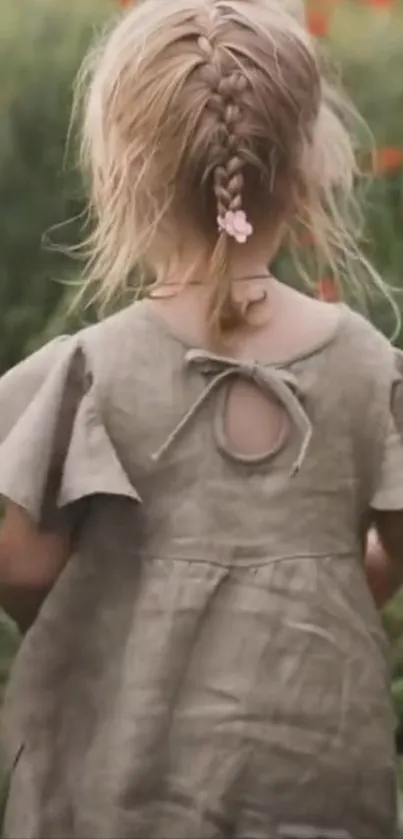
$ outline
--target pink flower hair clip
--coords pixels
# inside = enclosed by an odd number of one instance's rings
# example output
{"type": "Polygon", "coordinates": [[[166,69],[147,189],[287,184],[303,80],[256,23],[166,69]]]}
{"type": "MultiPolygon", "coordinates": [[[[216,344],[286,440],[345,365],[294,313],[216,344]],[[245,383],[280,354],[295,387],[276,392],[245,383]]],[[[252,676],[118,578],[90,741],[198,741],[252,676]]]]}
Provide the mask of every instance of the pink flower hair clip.
{"type": "Polygon", "coordinates": [[[244,210],[238,210],[234,211],[228,210],[222,215],[218,216],[217,221],[219,233],[224,232],[230,237],[234,239],[240,244],[245,244],[253,232],[253,227],[248,220],[244,210]]]}

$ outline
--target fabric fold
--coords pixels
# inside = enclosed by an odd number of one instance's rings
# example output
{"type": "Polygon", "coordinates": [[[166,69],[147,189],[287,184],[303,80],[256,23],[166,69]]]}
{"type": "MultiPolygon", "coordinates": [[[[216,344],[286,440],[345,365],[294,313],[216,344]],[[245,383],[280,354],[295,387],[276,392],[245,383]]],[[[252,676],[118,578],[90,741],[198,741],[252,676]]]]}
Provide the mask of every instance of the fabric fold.
{"type": "Polygon", "coordinates": [[[371,508],[377,511],[403,510],[403,352],[395,350],[394,355],[395,363],[390,386],[390,409],[387,426],[385,430],[382,452],[382,457],[375,484],[375,491],[371,499],[371,508]]]}
{"type": "MultiPolygon", "coordinates": [[[[88,367],[84,349],[76,339],[71,339],[48,373],[6,436],[0,443],[0,495],[23,508],[37,524],[44,524],[62,508],[94,494],[122,495],[139,503],[140,498],[120,462],[103,422],[95,394],[95,385],[88,367]]],[[[24,385],[24,363],[15,368],[15,388],[24,385]]],[[[12,374],[8,373],[8,391],[12,374]]],[[[0,381],[0,412],[2,394],[0,381]]]]}

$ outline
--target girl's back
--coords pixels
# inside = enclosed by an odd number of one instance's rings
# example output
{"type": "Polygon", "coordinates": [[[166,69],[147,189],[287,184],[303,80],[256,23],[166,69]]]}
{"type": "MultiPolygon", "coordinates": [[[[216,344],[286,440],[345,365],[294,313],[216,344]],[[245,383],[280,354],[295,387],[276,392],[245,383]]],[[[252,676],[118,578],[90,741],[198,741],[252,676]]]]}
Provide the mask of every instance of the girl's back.
{"type": "Polygon", "coordinates": [[[23,393],[29,405],[11,432],[0,462],[3,492],[33,511],[44,494],[42,481],[52,460],[52,429],[71,400],[79,347],[83,349],[94,381],[79,406],[59,492],[59,505],[86,504],[77,549],[25,640],[10,684],[5,719],[9,758],[25,746],[14,776],[8,811],[9,836],[243,836],[305,836],[309,827],[321,836],[393,836],[394,805],[393,714],[390,707],[384,636],[362,569],[362,540],[369,506],[402,502],[403,455],[397,441],[390,453],[401,487],[379,473],[395,363],[389,345],[366,323],[341,306],[332,334],[322,345],[283,364],[249,363],[189,346],[173,334],[150,303],[142,303],[74,338],[58,341],[24,364],[3,380],[1,395],[9,409],[2,430],[15,421],[23,393]],[[287,430],[263,453],[238,453],[228,436],[224,419],[225,400],[240,380],[251,384],[271,408],[285,413],[287,430]],[[29,391],[43,381],[32,402],[29,391]]]}
{"type": "MultiPolygon", "coordinates": [[[[401,381],[390,344],[349,308],[315,302],[274,281],[266,267],[293,225],[309,223],[335,268],[346,232],[337,213],[329,221],[331,187],[348,189],[352,163],[347,136],[326,104],[308,35],[274,0],[145,0],[120,23],[98,56],[87,105],[86,148],[90,156],[99,224],[95,236],[97,267],[108,268],[107,292],[140,256],[155,269],[157,280],[150,298],[72,337],[57,340],[5,376],[0,383],[0,490],[23,529],[28,527],[49,592],[17,658],[6,701],[3,740],[7,764],[13,768],[5,827],[9,839],[104,837],[271,839],[275,837],[389,837],[395,834],[394,717],[390,706],[384,635],[363,571],[364,540],[371,515],[403,509],[403,456],[396,407],[401,381]],[[336,139],[334,170],[327,159],[329,123],[336,139]]],[[[26,561],[18,579],[35,589],[35,563],[26,561]]],[[[19,544],[1,577],[15,583],[19,544]]]]}

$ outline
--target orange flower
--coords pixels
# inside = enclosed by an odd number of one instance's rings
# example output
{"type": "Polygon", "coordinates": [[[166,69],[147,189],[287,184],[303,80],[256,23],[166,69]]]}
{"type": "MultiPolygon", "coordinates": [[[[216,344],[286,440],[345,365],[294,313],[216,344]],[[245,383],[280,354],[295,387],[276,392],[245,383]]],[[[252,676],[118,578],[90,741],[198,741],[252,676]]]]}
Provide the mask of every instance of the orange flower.
{"type": "Polygon", "coordinates": [[[372,168],[375,173],[385,173],[393,171],[400,168],[403,164],[403,149],[398,147],[383,147],[374,151],[372,159],[372,168]]]}
{"type": "Polygon", "coordinates": [[[324,277],[317,283],[316,292],[316,298],[330,303],[334,303],[338,301],[339,297],[338,289],[335,280],[331,277],[324,277]]]}
{"type": "Polygon", "coordinates": [[[395,5],[394,0],[364,0],[365,4],[376,8],[385,9],[390,9],[395,5]]]}
{"type": "Polygon", "coordinates": [[[328,14],[310,9],[308,9],[306,16],[308,29],[313,36],[320,38],[325,37],[329,31],[329,19],[328,14]]]}

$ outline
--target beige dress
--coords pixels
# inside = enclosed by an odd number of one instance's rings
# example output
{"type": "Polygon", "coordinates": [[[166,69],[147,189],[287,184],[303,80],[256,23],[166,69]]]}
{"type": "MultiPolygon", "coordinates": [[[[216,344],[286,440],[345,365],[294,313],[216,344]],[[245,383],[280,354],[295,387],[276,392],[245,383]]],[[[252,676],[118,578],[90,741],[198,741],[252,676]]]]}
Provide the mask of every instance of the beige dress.
{"type": "Polygon", "coordinates": [[[140,303],[76,336],[57,339],[6,375],[0,382],[0,492],[26,509],[39,523],[68,514],[75,532],[74,553],[23,643],[12,674],[3,715],[2,758],[13,771],[4,827],[6,839],[319,839],[389,839],[396,835],[394,744],[395,719],[390,702],[386,641],[362,569],[362,536],[371,509],[403,509],[403,450],[394,410],[393,388],[400,383],[392,347],[366,321],[342,307],[336,334],[316,352],[283,365],[242,363],[189,347],[169,333],[147,303],[140,303]],[[231,449],[223,422],[224,390],[238,375],[251,381],[271,398],[274,394],[289,414],[291,433],[262,458],[243,458],[231,449]]]}

